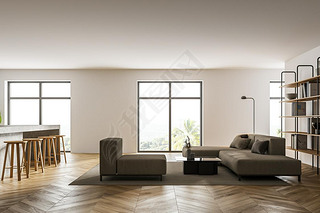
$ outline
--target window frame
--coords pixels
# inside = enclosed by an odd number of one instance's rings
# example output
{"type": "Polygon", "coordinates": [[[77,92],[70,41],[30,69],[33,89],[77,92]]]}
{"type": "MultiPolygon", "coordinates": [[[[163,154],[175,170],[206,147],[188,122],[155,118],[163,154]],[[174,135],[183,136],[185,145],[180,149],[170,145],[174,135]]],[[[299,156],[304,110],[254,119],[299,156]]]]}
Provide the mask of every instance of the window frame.
{"type": "Polygon", "coordinates": [[[178,153],[182,151],[173,151],[171,150],[172,142],[172,109],[171,104],[172,100],[176,99],[189,100],[191,99],[200,100],[200,146],[202,146],[202,124],[203,118],[202,120],[203,112],[202,114],[203,108],[202,110],[203,104],[203,90],[202,92],[203,85],[203,81],[196,80],[194,81],[190,80],[172,81],[162,81],[138,80],[137,83],[137,142],[138,142],[137,146],[138,152],[162,153],[174,153],[174,152],[178,153]],[[161,99],[168,100],[169,104],[169,132],[168,130],[169,136],[169,150],[167,151],[152,151],[140,150],[140,100],[145,100],[147,99],[151,100],[152,99],[161,99]],[[140,84],[143,83],[168,83],[169,85],[169,93],[168,97],[140,97],[140,84]],[[172,97],[172,93],[171,88],[172,83],[199,83],[200,85],[200,96],[198,97],[172,97]]]}
{"type": "Polygon", "coordinates": [[[55,99],[67,99],[71,100],[71,94],[70,97],[42,97],[42,84],[45,83],[69,83],[71,86],[71,81],[7,81],[7,110],[7,124],[10,125],[10,101],[13,100],[39,100],[39,120],[38,125],[42,125],[42,100],[55,99]],[[39,96],[37,97],[11,97],[10,94],[10,85],[15,83],[38,83],[39,85],[39,96]]]}
{"type": "MultiPolygon", "coordinates": [[[[280,91],[280,96],[273,96],[269,95],[269,114],[270,112],[270,107],[272,99],[273,100],[279,100],[279,102],[284,100],[285,98],[283,95],[281,99],[281,93],[280,91]]],[[[270,80],[269,83],[269,90],[270,92],[271,85],[274,84],[278,84],[285,83],[283,80],[281,83],[281,80],[270,80]]],[[[271,136],[271,131],[270,127],[271,123],[271,114],[270,114],[269,115],[269,133],[271,136]]],[[[284,107],[283,109],[281,108],[280,112],[281,114],[281,110],[284,110],[284,107]]],[[[280,116],[282,114],[278,115],[280,116]]],[[[281,103],[280,104],[281,106],[281,103]]]]}

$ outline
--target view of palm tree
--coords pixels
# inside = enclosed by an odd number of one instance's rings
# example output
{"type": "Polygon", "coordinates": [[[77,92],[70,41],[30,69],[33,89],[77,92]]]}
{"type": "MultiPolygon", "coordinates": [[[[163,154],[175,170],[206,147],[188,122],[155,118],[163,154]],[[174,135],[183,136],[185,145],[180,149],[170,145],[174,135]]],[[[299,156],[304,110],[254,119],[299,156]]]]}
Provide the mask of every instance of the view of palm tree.
{"type": "MultiPolygon", "coordinates": [[[[195,121],[188,119],[184,121],[182,129],[176,128],[173,129],[172,134],[172,150],[175,151],[181,151],[182,149],[187,136],[189,136],[191,144],[192,145],[200,145],[200,127],[195,121]]],[[[157,150],[158,151],[167,151],[169,150],[168,145],[169,145],[168,140],[166,140],[164,136],[160,138],[153,138],[152,140],[148,141],[142,141],[140,144],[140,150],[149,151],[157,150]]]]}
{"type": "Polygon", "coordinates": [[[178,151],[182,150],[182,148],[184,144],[185,139],[189,136],[191,144],[192,145],[200,145],[200,127],[195,121],[188,119],[184,121],[183,129],[175,128],[173,129],[172,134],[172,143],[173,145],[172,150],[178,151]]]}

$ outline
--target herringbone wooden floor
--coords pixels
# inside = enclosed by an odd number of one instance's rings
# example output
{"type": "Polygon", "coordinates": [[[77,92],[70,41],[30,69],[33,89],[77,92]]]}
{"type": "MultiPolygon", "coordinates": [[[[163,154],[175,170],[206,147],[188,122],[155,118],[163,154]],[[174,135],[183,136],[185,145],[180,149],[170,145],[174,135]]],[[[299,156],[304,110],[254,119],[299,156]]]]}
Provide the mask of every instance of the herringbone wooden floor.
{"type": "Polygon", "coordinates": [[[176,212],[255,212],[320,212],[320,177],[316,175],[310,166],[303,165],[303,170],[302,183],[298,183],[295,177],[284,177],[284,179],[293,185],[287,186],[68,186],[68,184],[94,166],[98,163],[98,154],[68,154],[68,164],[60,163],[58,167],[46,167],[45,174],[33,171],[30,179],[23,178],[21,182],[17,182],[16,176],[14,179],[6,178],[0,185],[0,212],[75,212],[79,213],[84,212],[167,212],[171,213],[176,212]]]}

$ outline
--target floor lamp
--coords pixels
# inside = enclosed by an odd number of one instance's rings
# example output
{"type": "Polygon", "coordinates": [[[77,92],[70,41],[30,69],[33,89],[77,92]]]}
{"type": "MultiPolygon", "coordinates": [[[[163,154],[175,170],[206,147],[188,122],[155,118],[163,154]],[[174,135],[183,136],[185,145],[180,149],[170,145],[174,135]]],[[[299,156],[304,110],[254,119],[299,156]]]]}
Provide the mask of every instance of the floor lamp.
{"type": "Polygon", "coordinates": [[[255,135],[255,99],[253,97],[241,96],[241,99],[249,99],[253,100],[253,132],[255,135]]]}

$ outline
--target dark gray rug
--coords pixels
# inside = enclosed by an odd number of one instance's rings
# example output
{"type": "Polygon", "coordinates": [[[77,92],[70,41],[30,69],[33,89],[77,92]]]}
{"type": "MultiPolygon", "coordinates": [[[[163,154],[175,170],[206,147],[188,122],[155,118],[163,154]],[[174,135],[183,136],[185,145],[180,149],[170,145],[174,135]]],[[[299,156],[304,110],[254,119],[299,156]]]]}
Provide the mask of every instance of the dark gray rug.
{"type": "Polygon", "coordinates": [[[91,169],[71,183],[69,185],[266,185],[270,186],[272,185],[281,186],[290,185],[277,177],[263,177],[259,176],[253,177],[242,177],[241,181],[239,181],[237,176],[227,168],[222,166],[218,167],[218,175],[183,175],[183,162],[167,162],[167,173],[160,182],[159,177],[132,177],[128,176],[124,177],[110,177],[104,176],[102,181],[100,181],[99,172],[99,164],[91,169]]]}

